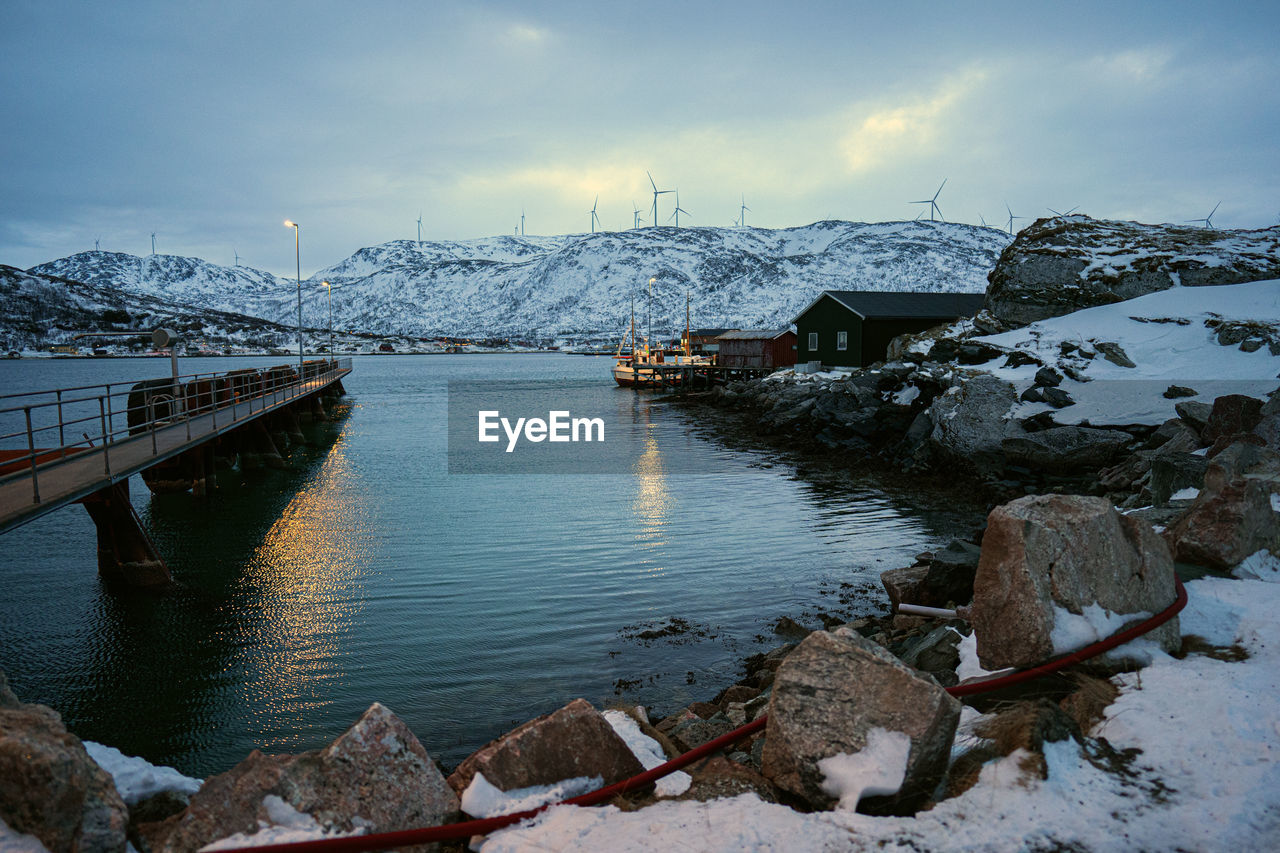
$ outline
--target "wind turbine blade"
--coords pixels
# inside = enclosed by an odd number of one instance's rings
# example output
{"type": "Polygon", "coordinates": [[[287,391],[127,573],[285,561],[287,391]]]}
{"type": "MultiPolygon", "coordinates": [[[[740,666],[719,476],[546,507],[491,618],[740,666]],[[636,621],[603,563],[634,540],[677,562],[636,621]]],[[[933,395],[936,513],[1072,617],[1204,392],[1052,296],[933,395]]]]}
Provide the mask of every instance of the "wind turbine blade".
{"type": "Polygon", "coordinates": [[[1211,219],[1212,217],[1219,207],[1221,203],[1221,201],[1214,205],[1215,206],[1211,212],[1206,219],[1211,219]]]}
{"type": "Polygon", "coordinates": [[[949,178],[944,178],[944,180],[935,194],[932,200],[936,200],[936,199],[941,192],[946,183],[949,178]]]}
{"type": "Polygon", "coordinates": [[[654,191],[657,192],[656,185],[650,173],[646,171],[647,176],[648,176],[654,191]]]}

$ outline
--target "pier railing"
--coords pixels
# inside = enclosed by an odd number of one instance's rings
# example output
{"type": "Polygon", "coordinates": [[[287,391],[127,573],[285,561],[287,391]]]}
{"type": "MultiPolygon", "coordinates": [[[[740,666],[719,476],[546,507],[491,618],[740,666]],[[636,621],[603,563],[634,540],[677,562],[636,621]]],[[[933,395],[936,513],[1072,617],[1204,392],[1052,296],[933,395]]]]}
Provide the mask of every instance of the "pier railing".
{"type": "Polygon", "coordinates": [[[196,373],[143,381],[120,382],[0,395],[0,486],[30,478],[32,502],[41,503],[39,475],[90,452],[101,455],[103,475],[112,478],[112,449],[127,441],[133,447],[149,438],[152,455],[160,455],[157,433],[185,425],[187,442],[198,439],[200,433],[214,434],[276,406],[307,395],[326,386],[350,372],[351,358],[304,361],[301,373],[295,365],[214,373],[196,373]],[[197,434],[192,435],[192,421],[198,421],[197,434]]]}

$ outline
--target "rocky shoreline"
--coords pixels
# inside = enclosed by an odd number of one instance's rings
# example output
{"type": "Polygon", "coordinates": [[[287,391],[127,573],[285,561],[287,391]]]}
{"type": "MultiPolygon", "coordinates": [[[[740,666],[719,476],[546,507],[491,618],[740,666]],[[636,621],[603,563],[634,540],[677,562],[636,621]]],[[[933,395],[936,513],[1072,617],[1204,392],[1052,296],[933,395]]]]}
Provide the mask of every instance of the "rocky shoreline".
{"type": "MultiPolygon", "coordinates": [[[[1124,847],[1168,847],[1164,817],[1183,788],[1249,800],[1237,835],[1247,847],[1280,831],[1280,807],[1266,774],[1239,790],[1223,774],[1197,782],[1218,740],[1239,729],[1234,755],[1256,749],[1264,766],[1279,734],[1242,723],[1187,744],[1193,767],[1153,749],[1176,782],[1142,761],[1141,748],[1111,741],[1150,726],[1164,735],[1214,725],[1177,705],[1190,681],[1207,677],[1236,706],[1280,697],[1280,682],[1232,691],[1239,672],[1258,654],[1267,670],[1275,618],[1259,618],[1246,603],[1280,578],[1280,391],[1203,396],[1183,383],[1162,380],[1157,402],[1173,416],[1103,421],[1069,415],[1110,371],[1141,370],[1138,348],[1101,334],[1072,341],[1045,325],[1023,338],[998,340],[1000,328],[1108,302],[1141,286],[1158,292],[1191,268],[1154,250],[1128,272],[1099,267],[1107,286],[1026,288],[1018,277],[1062,266],[1069,280],[1088,271],[1087,222],[1027,228],[992,272],[991,316],[895,342],[888,361],[862,370],[783,374],[723,388],[686,402],[723,409],[766,440],[839,468],[930,478],[983,495],[990,508],[984,528],[881,575],[891,612],[811,629],[781,618],[777,630],[793,640],[746,660],[742,680],[653,721],[641,706],[598,710],[581,698],[522,725],[478,749],[447,776],[395,714],[376,703],[331,746],[294,756],[253,754],[195,791],[167,788],[127,804],[113,781],[50,709],[20,703],[0,680],[0,816],[12,831],[32,836],[49,849],[182,851],[399,830],[519,810],[617,782],[768,715],[764,728],[650,789],[622,796],[587,818],[568,808],[491,838],[494,850],[592,846],[635,811],[644,815],[640,849],[666,824],[688,829],[690,804],[723,807],[733,825],[763,821],[717,843],[730,850],[805,827],[818,838],[850,826],[913,849],[938,847],[936,832],[977,832],[987,812],[1041,792],[1061,811],[1098,796],[1106,839],[1126,831],[1124,847]],[[945,687],[1073,651],[1169,608],[1179,584],[1194,578],[1207,602],[1185,614],[1194,632],[1172,619],[1123,649],[1037,681],[959,702],[945,687]],[[954,619],[893,614],[900,602],[964,610],[954,619]],[[1141,698],[1144,672],[1161,717],[1119,723],[1119,714],[1152,713],[1141,698]],[[1084,790],[1053,788],[1060,766],[1090,781],[1084,790]],[[1128,837],[1125,826],[1150,814],[1145,836],[1128,837]],[[978,812],[967,792],[987,790],[978,812]]],[[[1273,326],[1214,315],[1208,346],[1268,359],[1273,326]]],[[[1274,260],[1251,240],[1236,256],[1244,275],[1275,270],[1274,260]]],[[[1126,306],[1124,322],[1190,327],[1151,309],[1126,306]]],[[[1045,847],[1088,848],[1069,834],[1043,837],[1045,847]]],[[[1033,806],[1015,814],[1032,827],[1051,819],[1033,806]]],[[[1251,779],[1243,759],[1230,773],[1251,779]]],[[[1025,826],[1005,846],[1027,842],[1025,826]]]]}

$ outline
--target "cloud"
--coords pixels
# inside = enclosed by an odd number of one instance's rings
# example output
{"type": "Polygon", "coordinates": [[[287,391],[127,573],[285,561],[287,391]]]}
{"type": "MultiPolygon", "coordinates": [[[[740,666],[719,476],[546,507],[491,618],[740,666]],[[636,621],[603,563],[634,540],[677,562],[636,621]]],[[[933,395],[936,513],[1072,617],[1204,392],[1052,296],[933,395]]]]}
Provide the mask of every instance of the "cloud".
{"type": "Polygon", "coordinates": [[[506,40],[513,43],[529,45],[541,45],[550,38],[550,30],[529,24],[519,23],[510,25],[506,30],[504,34],[506,40]]]}
{"type": "Polygon", "coordinates": [[[891,105],[881,103],[860,105],[850,110],[848,120],[854,127],[843,136],[840,145],[848,171],[856,174],[867,172],[884,164],[907,156],[929,154],[946,144],[948,127],[954,122],[957,109],[966,99],[980,91],[988,76],[983,69],[972,68],[951,76],[931,93],[898,99],[898,103],[891,105]]]}

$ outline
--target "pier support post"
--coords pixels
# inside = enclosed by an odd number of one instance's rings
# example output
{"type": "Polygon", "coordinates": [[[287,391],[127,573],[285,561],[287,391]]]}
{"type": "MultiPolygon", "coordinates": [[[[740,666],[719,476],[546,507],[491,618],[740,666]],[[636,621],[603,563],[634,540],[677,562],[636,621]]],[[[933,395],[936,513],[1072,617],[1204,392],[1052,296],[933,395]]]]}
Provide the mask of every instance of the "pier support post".
{"type": "Polygon", "coordinates": [[[91,494],[81,500],[93,521],[97,531],[97,552],[99,573],[104,579],[133,587],[156,588],[173,584],[169,569],[142,527],[140,520],[131,504],[126,479],[91,494]]]}

